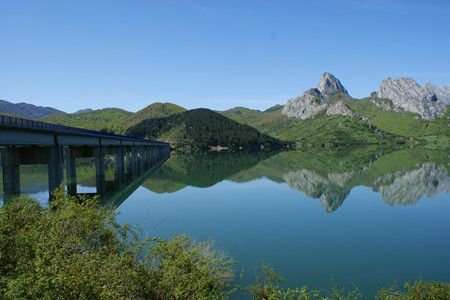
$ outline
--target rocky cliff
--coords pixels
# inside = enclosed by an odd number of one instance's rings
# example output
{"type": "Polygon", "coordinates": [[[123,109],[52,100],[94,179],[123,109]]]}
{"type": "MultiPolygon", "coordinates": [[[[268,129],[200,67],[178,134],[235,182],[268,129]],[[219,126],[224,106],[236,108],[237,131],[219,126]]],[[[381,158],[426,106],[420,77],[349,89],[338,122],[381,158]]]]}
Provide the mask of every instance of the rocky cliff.
{"type": "Polygon", "coordinates": [[[326,113],[328,116],[332,116],[339,115],[350,117],[358,117],[358,115],[351,110],[343,101],[338,101],[327,108],[326,113]]]}
{"type": "Polygon", "coordinates": [[[313,88],[307,90],[300,96],[289,101],[283,108],[282,113],[290,117],[294,117],[302,119],[308,119],[313,117],[321,111],[327,107],[330,102],[328,98],[324,97],[318,89],[313,88]]]}
{"type": "MultiPolygon", "coordinates": [[[[423,118],[429,120],[442,116],[446,108],[446,103],[440,99],[432,89],[420,86],[413,78],[388,78],[383,80],[377,94],[377,98],[388,99],[392,101],[393,106],[400,108],[408,112],[418,113],[423,118]]],[[[376,100],[374,103],[377,104],[376,100]]]]}
{"type": "Polygon", "coordinates": [[[424,84],[424,88],[425,88],[433,92],[434,92],[438,99],[439,100],[447,104],[448,106],[450,103],[450,86],[437,86],[429,82],[424,84]]]}

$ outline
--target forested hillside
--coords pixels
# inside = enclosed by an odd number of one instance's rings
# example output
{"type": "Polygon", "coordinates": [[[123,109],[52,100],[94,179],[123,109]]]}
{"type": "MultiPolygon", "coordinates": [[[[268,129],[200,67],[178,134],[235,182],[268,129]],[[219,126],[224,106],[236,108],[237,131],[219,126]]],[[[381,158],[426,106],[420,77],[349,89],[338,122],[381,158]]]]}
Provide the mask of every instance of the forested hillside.
{"type": "Polygon", "coordinates": [[[208,149],[212,147],[240,148],[249,149],[270,148],[277,148],[285,146],[285,144],[276,139],[261,133],[252,127],[237,122],[208,109],[194,109],[183,113],[169,116],[170,117],[147,119],[129,128],[126,133],[134,136],[162,140],[170,143],[179,149],[194,150],[208,149]]]}

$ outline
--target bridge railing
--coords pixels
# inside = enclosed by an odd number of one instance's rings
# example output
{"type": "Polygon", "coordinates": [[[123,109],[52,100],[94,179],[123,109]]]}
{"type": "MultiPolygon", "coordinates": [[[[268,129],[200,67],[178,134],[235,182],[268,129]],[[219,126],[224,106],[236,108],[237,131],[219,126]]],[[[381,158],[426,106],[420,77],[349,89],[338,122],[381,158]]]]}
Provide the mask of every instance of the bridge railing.
{"type": "Polygon", "coordinates": [[[80,128],[61,125],[49,123],[27,119],[14,117],[10,116],[2,115],[0,117],[0,126],[29,129],[34,130],[42,130],[55,132],[60,133],[98,137],[118,139],[131,141],[142,142],[150,142],[163,145],[166,145],[166,143],[162,142],[148,140],[140,138],[123,135],[92,130],[80,128]]]}

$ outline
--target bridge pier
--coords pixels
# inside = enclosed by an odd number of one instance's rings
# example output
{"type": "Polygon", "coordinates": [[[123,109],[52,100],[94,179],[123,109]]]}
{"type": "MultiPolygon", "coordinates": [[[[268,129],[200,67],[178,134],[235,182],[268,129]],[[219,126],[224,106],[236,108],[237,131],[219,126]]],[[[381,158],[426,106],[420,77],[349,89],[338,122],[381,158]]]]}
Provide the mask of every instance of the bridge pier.
{"type": "Polygon", "coordinates": [[[140,174],[144,174],[145,172],[145,146],[139,146],[139,150],[138,148],[139,154],[139,172],[140,174]]]}
{"type": "Polygon", "coordinates": [[[124,151],[124,147],[123,146],[119,146],[114,149],[114,178],[115,182],[121,186],[124,183],[125,179],[125,163],[124,165],[125,157],[126,153],[124,151]]]}
{"type": "Polygon", "coordinates": [[[106,191],[105,170],[104,154],[104,150],[102,146],[96,146],[94,149],[95,160],[96,174],[96,186],[97,194],[103,195],[106,191]]]}
{"type": "Polygon", "coordinates": [[[131,174],[132,178],[136,178],[138,174],[138,171],[137,162],[138,164],[137,148],[136,146],[132,146],[130,150],[131,160],[131,174]]]}
{"type": "Polygon", "coordinates": [[[61,185],[63,177],[63,171],[62,162],[63,164],[62,148],[59,146],[50,146],[48,150],[48,174],[49,194],[51,199],[53,191],[61,185]]]}
{"type": "Polygon", "coordinates": [[[15,196],[20,194],[20,159],[18,151],[13,147],[8,147],[1,150],[2,159],[3,181],[3,191],[6,198],[11,196],[15,196]]]}
{"type": "Polygon", "coordinates": [[[67,147],[65,150],[66,169],[67,189],[68,194],[72,196],[77,194],[77,187],[76,166],[76,154],[73,148],[74,147],[67,147]]]}

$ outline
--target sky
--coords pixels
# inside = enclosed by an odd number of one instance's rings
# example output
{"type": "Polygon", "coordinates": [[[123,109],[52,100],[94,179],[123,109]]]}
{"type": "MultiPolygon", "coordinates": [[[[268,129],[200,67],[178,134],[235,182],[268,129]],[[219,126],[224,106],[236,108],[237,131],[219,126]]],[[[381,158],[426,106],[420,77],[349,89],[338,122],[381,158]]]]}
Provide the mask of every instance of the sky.
{"type": "Polygon", "coordinates": [[[344,85],[353,97],[364,97],[378,89],[380,82],[387,77],[414,77],[420,84],[430,81],[439,85],[450,85],[450,1],[378,0],[264,1],[164,0],[52,1],[0,0],[0,98],[14,103],[23,102],[54,107],[69,112],[87,108],[119,107],[131,111],[136,111],[156,101],[172,102],[187,108],[204,107],[221,110],[237,106],[264,109],[276,104],[282,104],[311,87],[315,87],[324,72],[332,72],[344,85]]]}

